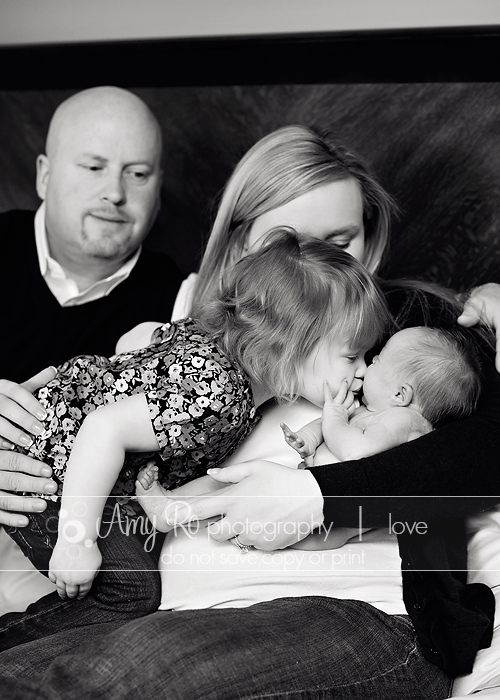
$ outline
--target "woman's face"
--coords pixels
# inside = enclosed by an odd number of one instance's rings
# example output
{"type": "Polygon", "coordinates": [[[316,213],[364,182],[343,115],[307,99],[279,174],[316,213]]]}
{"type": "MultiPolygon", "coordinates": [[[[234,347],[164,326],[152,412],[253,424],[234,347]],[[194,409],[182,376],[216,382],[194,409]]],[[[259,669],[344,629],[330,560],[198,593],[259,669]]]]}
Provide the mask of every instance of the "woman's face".
{"type": "Polygon", "coordinates": [[[293,227],[298,233],[303,234],[334,243],[348,252],[360,262],[364,260],[365,239],[363,221],[363,205],[360,187],[357,181],[351,178],[322,185],[298,197],[284,205],[269,211],[256,218],[249,231],[247,242],[248,251],[257,248],[264,242],[267,233],[273,228],[279,226],[293,227]]]}

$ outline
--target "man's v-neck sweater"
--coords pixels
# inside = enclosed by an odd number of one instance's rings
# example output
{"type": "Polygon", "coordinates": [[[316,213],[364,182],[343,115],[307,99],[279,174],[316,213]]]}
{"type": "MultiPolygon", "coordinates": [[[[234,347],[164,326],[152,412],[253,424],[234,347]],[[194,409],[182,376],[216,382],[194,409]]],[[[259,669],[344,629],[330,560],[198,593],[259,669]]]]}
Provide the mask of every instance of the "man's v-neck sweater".
{"type": "Polygon", "coordinates": [[[25,380],[48,365],[57,365],[75,355],[90,354],[113,355],[118,338],[137,324],[146,321],[164,322],[170,319],[172,307],[183,277],[172,260],[164,254],[143,250],[130,276],[111,291],[109,295],[82,305],[61,307],[41,275],[34,237],[34,212],[17,210],[0,214],[0,237],[2,249],[2,271],[0,278],[2,340],[0,344],[0,377],[19,382],[25,380]]]}

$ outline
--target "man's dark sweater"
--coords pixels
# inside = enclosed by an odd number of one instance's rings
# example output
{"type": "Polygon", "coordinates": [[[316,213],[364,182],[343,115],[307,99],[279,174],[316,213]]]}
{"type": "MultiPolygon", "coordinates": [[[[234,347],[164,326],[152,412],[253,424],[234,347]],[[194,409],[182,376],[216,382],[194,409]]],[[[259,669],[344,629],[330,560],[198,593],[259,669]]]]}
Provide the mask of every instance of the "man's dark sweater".
{"type": "Polygon", "coordinates": [[[112,355],[119,337],[139,323],[146,321],[167,322],[183,276],[168,256],[143,249],[137,263],[128,278],[117,286],[106,297],[77,306],[61,307],[41,276],[34,235],[34,211],[10,211],[0,215],[0,238],[2,250],[2,273],[0,277],[0,291],[2,299],[1,321],[3,330],[0,348],[0,377],[18,382],[23,381],[48,365],[57,365],[75,355],[88,354],[112,355]]]}

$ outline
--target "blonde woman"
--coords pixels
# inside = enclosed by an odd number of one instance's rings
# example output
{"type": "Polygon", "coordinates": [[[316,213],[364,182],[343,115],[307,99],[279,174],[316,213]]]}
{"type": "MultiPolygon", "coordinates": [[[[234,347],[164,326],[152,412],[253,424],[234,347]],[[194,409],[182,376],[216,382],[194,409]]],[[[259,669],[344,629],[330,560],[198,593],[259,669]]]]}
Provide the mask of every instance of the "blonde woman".
{"type": "Polygon", "coordinates": [[[331,242],[346,250],[363,263],[370,272],[376,272],[387,248],[390,220],[395,208],[394,202],[373,176],[361,158],[326,135],[304,126],[296,125],[278,129],[256,143],[240,160],[224,189],[198,274],[189,277],[179,295],[173,314],[173,318],[181,318],[217,287],[222,272],[236,262],[251,249],[259,245],[267,232],[275,226],[290,226],[299,232],[331,242]]]}

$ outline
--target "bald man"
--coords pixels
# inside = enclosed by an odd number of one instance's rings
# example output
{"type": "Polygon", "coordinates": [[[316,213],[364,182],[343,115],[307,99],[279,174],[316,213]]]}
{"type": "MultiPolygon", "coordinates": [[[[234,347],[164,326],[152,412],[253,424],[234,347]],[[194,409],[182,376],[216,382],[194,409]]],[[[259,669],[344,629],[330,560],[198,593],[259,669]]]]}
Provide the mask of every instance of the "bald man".
{"type": "MultiPolygon", "coordinates": [[[[17,385],[49,365],[56,365],[77,354],[113,355],[118,337],[142,321],[168,321],[182,277],[173,262],[165,255],[141,248],[158,212],[162,174],[160,165],[162,141],[159,123],[144,102],[135,95],[117,87],[96,87],[73,95],[59,106],[50,123],[45,154],[37,157],[37,193],[43,201],[37,212],[11,211],[0,215],[0,234],[3,264],[0,279],[3,334],[0,356],[0,396],[0,524],[22,526],[29,524],[24,512],[45,510],[45,501],[7,492],[54,492],[49,470],[43,464],[9,451],[10,442],[29,445],[31,434],[42,431],[42,423],[34,418],[38,408],[29,392],[17,385]],[[11,426],[2,416],[8,417],[18,425],[11,426]]],[[[49,371],[28,387],[45,383],[49,371]]]]}

